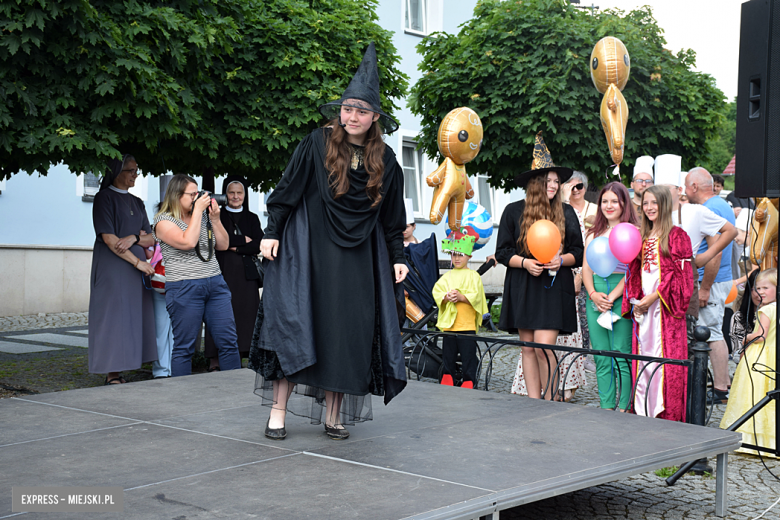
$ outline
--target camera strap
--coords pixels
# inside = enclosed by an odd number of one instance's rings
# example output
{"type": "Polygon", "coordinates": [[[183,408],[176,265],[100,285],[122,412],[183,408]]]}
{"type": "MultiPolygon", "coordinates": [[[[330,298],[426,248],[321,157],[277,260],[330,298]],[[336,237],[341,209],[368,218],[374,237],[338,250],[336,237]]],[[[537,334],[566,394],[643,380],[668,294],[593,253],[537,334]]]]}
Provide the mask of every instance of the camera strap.
{"type": "Polygon", "coordinates": [[[214,254],[214,240],[213,229],[210,217],[207,211],[206,212],[207,240],[207,258],[204,258],[200,250],[200,239],[195,247],[197,256],[204,262],[209,262],[212,258],[214,254]]]}

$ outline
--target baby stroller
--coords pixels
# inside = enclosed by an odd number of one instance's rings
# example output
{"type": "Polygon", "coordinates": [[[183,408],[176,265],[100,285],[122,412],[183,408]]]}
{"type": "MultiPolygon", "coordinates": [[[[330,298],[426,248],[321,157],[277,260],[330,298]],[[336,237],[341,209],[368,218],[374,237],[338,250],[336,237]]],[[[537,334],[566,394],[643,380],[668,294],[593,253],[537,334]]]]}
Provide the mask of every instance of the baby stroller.
{"type": "Polygon", "coordinates": [[[415,333],[414,331],[427,331],[427,325],[431,322],[435,322],[438,316],[438,309],[432,297],[432,289],[439,277],[438,250],[435,234],[431,233],[430,237],[416,244],[410,244],[404,250],[407,266],[410,270],[403,283],[406,296],[406,313],[408,321],[402,340],[407,370],[418,374],[418,380],[422,377],[439,378],[442,367],[442,351],[435,338],[415,333]]]}
{"type": "MultiPolygon", "coordinates": [[[[409,272],[403,283],[406,294],[407,310],[406,314],[411,326],[404,329],[402,340],[406,367],[409,373],[414,372],[419,380],[423,377],[441,380],[443,368],[442,357],[442,349],[440,345],[441,335],[421,334],[422,331],[427,332],[429,323],[435,323],[438,317],[438,307],[432,296],[432,290],[440,276],[438,255],[439,251],[435,235],[431,233],[430,237],[418,243],[407,246],[404,251],[409,272]]],[[[477,272],[481,275],[495,265],[492,260],[479,268],[477,272]]],[[[458,368],[453,378],[456,381],[462,381],[460,370],[460,360],[457,364],[458,368]]]]}

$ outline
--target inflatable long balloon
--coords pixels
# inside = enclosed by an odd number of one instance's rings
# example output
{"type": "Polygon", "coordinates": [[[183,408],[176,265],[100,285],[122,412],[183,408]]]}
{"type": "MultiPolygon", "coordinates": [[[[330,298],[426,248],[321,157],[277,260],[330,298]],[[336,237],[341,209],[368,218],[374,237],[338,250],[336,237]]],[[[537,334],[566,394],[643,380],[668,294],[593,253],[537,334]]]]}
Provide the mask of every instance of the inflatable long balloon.
{"type": "Polygon", "coordinates": [[[474,110],[464,107],[450,111],[440,125],[437,138],[439,151],[445,158],[441,165],[426,178],[427,184],[435,188],[430,213],[430,221],[434,224],[439,224],[444,217],[444,211],[448,209],[448,224],[450,229],[459,233],[465,200],[473,197],[474,193],[467,176],[465,164],[475,158],[480,149],[483,136],[483,130],[480,119],[474,110]]]}
{"type": "Polygon", "coordinates": [[[612,37],[606,37],[599,40],[592,51],[590,63],[591,75],[594,85],[600,93],[604,94],[600,109],[600,120],[605,133],[610,153],[614,164],[619,165],[623,159],[626,129],[629,113],[628,107],[625,99],[621,92],[628,81],[630,70],[630,58],[625,46],[619,39],[612,37]]]}
{"type": "Polygon", "coordinates": [[[758,265],[763,270],[777,266],[776,258],[778,251],[778,206],[780,199],[772,199],[764,198],[759,200],[754,214],[749,232],[751,237],[750,244],[750,251],[751,261],[754,265],[758,265]]]}

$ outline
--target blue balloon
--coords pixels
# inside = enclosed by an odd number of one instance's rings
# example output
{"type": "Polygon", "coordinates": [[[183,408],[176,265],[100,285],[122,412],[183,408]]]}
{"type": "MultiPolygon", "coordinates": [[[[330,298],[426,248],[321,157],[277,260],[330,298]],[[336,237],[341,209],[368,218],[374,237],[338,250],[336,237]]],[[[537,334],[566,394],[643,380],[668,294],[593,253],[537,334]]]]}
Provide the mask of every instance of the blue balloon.
{"type": "Polygon", "coordinates": [[[609,244],[609,239],[606,237],[598,237],[591,241],[586,250],[586,259],[591,270],[600,277],[606,278],[614,272],[618,265],[619,261],[611,251],[609,244]]]}

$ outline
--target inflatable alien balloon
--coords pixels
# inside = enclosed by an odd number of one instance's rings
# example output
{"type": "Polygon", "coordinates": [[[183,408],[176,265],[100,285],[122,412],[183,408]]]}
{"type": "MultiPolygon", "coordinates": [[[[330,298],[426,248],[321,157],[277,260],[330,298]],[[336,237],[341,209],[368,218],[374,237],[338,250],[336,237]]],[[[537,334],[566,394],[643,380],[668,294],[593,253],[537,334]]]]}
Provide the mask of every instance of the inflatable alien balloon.
{"type": "Polygon", "coordinates": [[[591,77],[595,86],[604,96],[602,100],[600,111],[600,117],[612,159],[615,165],[620,165],[623,159],[625,135],[629,112],[626,101],[621,92],[628,81],[630,70],[630,59],[626,47],[619,39],[612,37],[605,37],[598,41],[592,52],[590,62],[591,77]]]}
{"type": "Polygon", "coordinates": [[[444,217],[444,211],[448,209],[448,227],[459,234],[461,227],[461,221],[465,200],[474,196],[464,165],[476,157],[480,149],[483,136],[483,130],[480,119],[474,110],[464,107],[450,111],[440,125],[437,138],[439,151],[445,158],[441,165],[426,178],[427,184],[435,188],[430,213],[430,221],[434,224],[440,223],[444,217]]]}
{"type": "Polygon", "coordinates": [[[773,199],[763,198],[758,201],[757,207],[753,215],[750,231],[751,238],[750,243],[750,250],[751,262],[764,270],[777,266],[776,258],[778,251],[778,208],[780,199],[773,199]]]}

